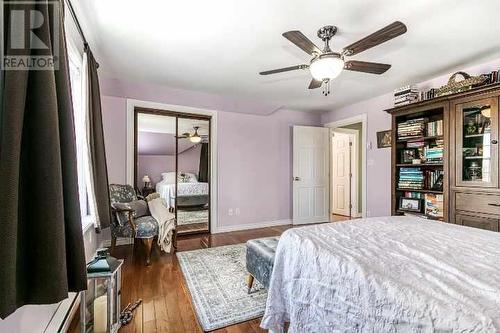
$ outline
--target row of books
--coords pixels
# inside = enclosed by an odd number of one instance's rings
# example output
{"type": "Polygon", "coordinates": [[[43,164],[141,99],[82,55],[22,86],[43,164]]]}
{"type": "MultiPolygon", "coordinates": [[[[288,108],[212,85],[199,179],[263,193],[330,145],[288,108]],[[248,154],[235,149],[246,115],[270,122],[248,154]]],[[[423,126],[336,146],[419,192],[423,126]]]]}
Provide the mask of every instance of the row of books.
{"type": "Polygon", "coordinates": [[[424,203],[425,201],[424,208],[424,214],[433,218],[443,218],[444,214],[444,208],[443,201],[444,203],[443,195],[441,194],[437,194],[427,193],[429,194],[425,194],[424,203]]]}
{"type": "Polygon", "coordinates": [[[428,118],[419,118],[417,119],[412,119],[398,124],[397,129],[398,139],[402,139],[414,137],[423,136],[425,128],[425,124],[428,118]]]}
{"type": "Polygon", "coordinates": [[[436,147],[432,148],[428,147],[424,147],[423,151],[423,155],[426,163],[442,163],[443,159],[443,147],[436,147]]]}
{"type": "Polygon", "coordinates": [[[415,139],[407,141],[407,148],[420,148],[424,147],[425,143],[425,142],[423,138],[417,138],[415,141],[415,139]]]}
{"type": "MultiPolygon", "coordinates": [[[[444,198],[442,194],[427,193],[423,195],[421,193],[413,192],[405,192],[404,197],[407,198],[417,199],[422,200],[424,204],[423,209],[424,217],[436,219],[442,219],[444,215],[444,198]]],[[[411,212],[405,212],[405,215],[411,215],[416,214],[411,212]]]]}
{"type": "Polygon", "coordinates": [[[408,85],[394,90],[394,105],[396,106],[400,106],[409,104],[418,101],[419,96],[419,92],[416,86],[412,85],[408,85]]]}
{"type": "Polygon", "coordinates": [[[500,70],[496,71],[492,71],[491,73],[485,74],[481,74],[487,77],[488,79],[486,83],[487,84],[497,83],[500,82],[500,70]]]}
{"type": "Polygon", "coordinates": [[[403,195],[405,198],[422,199],[423,197],[423,193],[418,192],[414,192],[408,191],[406,192],[404,192],[403,195]]]}
{"type": "Polygon", "coordinates": [[[437,89],[433,88],[429,89],[430,90],[420,92],[419,101],[423,101],[435,98],[436,97],[436,93],[437,89]]]}
{"type": "Polygon", "coordinates": [[[424,182],[424,188],[434,190],[441,191],[443,187],[443,183],[442,185],[444,172],[443,170],[426,170],[423,172],[424,182]]]}
{"type": "Polygon", "coordinates": [[[430,122],[427,123],[426,131],[426,135],[429,136],[438,136],[443,135],[443,120],[441,119],[442,120],[438,120],[430,122]]]}
{"type": "Polygon", "coordinates": [[[423,171],[419,168],[413,168],[400,168],[398,184],[398,188],[413,189],[424,189],[424,175],[423,171]]]}

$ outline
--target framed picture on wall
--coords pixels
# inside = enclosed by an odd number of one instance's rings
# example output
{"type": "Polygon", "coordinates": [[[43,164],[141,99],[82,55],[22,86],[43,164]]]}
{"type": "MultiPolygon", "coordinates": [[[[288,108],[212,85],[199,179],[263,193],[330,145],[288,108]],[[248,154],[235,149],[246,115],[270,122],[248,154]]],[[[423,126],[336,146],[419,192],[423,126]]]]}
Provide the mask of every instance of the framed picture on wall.
{"type": "Polygon", "coordinates": [[[399,210],[403,211],[416,212],[420,212],[421,210],[421,200],[419,199],[411,198],[401,197],[399,203],[399,210]]]}
{"type": "Polygon", "coordinates": [[[392,131],[390,130],[385,130],[387,131],[383,131],[377,132],[377,147],[380,148],[384,148],[391,147],[392,141],[392,131]]]}

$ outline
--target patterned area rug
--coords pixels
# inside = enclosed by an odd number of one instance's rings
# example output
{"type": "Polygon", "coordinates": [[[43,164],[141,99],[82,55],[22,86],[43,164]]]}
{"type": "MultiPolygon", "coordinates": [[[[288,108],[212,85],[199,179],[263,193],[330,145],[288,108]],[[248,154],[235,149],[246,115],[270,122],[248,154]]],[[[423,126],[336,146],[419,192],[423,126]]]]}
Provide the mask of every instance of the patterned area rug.
{"type": "Polygon", "coordinates": [[[180,225],[184,225],[200,223],[208,223],[209,210],[195,210],[191,211],[187,210],[178,210],[177,213],[177,224],[180,225]]]}
{"type": "Polygon", "coordinates": [[[267,292],[259,282],[255,280],[251,295],[247,293],[246,279],[247,275],[245,255],[246,251],[245,244],[232,245],[177,253],[178,260],[187,283],[198,319],[204,331],[209,331],[246,321],[262,316],[264,312],[267,296],[267,292]]]}

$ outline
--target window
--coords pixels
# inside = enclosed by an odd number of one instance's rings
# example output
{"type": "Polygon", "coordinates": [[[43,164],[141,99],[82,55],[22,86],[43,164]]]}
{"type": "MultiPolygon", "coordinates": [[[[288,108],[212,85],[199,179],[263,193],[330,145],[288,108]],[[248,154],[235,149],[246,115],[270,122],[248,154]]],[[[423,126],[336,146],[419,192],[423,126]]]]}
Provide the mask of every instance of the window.
{"type": "Polygon", "coordinates": [[[84,82],[85,76],[83,72],[83,57],[72,41],[68,37],[67,41],[68,49],[68,58],[72,98],[74,115],[76,143],[79,195],[83,227],[84,229],[91,225],[93,221],[93,215],[90,208],[89,196],[91,195],[90,190],[90,173],[86,129],[85,94],[84,82]]]}

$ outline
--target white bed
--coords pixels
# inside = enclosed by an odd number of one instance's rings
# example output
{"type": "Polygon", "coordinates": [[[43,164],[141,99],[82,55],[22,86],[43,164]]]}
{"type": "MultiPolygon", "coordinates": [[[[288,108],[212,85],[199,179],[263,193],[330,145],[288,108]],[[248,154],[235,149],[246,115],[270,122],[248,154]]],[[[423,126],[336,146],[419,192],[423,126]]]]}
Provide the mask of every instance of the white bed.
{"type": "MultiPolygon", "coordinates": [[[[198,182],[196,178],[193,174],[186,173],[189,179],[185,182],[178,182],[177,187],[177,195],[180,199],[188,197],[199,197],[208,198],[208,192],[209,188],[208,183],[204,182],[198,182]]],[[[162,174],[162,180],[156,184],[156,191],[164,201],[165,205],[169,208],[175,206],[175,173],[171,172],[162,174]]]]}
{"type": "Polygon", "coordinates": [[[382,217],[290,229],[282,235],[277,249],[264,317],[260,325],[272,332],[283,332],[284,321],[290,321],[289,332],[500,332],[500,234],[482,230],[412,217],[382,217]]]}

